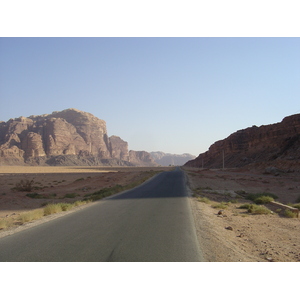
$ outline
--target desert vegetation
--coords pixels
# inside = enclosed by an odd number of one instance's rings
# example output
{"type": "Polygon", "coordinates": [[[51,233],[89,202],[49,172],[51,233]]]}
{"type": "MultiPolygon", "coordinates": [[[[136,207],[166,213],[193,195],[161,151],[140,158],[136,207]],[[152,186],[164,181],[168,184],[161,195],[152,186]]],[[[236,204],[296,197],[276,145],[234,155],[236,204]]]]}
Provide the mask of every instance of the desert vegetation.
{"type": "MultiPolygon", "coordinates": [[[[4,229],[13,227],[37,220],[50,215],[69,211],[77,207],[91,203],[135,187],[163,170],[162,168],[155,169],[143,168],[137,168],[128,173],[124,172],[122,174],[117,172],[117,170],[112,173],[107,172],[100,176],[100,180],[94,181],[95,176],[79,177],[68,175],[72,180],[63,179],[63,177],[58,175],[51,175],[51,178],[58,178],[54,180],[49,180],[48,177],[35,174],[33,178],[23,178],[19,180],[10,181],[6,180],[7,192],[3,192],[0,198],[8,198],[7,202],[14,202],[9,200],[9,195],[19,195],[27,205],[24,207],[29,207],[32,200],[38,208],[19,213],[14,213],[10,216],[0,218],[0,229],[4,229]],[[102,188],[91,193],[81,193],[88,190],[91,183],[98,186],[105,185],[110,185],[102,188]],[[34,177],[40,177],[36,181],[34,177]],[[67,191],[70,186],[72,190],[67,191]],[[110,184],[115,181],[114,185],[110,184]],[[44,184],[48,181],[48,185],[44,184]],[[7,187],[13,185],[13,187],[7,187]]],[[[60,170],[63,169],[59,167],[56,169],[60,170]]]]}

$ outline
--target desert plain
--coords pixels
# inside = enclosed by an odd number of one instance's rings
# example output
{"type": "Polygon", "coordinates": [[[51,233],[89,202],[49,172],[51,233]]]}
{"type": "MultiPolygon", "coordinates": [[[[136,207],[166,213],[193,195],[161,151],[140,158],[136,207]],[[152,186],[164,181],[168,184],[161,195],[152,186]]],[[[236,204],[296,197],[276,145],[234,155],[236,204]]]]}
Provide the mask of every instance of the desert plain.
{"type": "MultiPolygon", "coordinates": [[[[240,196],[236,191],[243,191],[247,193],[256,193],[269,192],[278,196],[277,201],[287,204],[297,202],[300,195],[300,176],[299,172],[276,174],[266,174],[260,170],[234,169],[221,170],[213,169],[203,169],[182,167],[186,174],[187,183],[190,193],[190,202],[193,213],[199,243],[206,261],[219,262],[293,262],[300,261],[300,218],[288,218],[278,211],[273,211],[268,214],[249,214],[246,209],[238,208],[243,204],[251,202],[240,196]],[[204,197],[210,201],[198,201],[204,197]]],[[[11,219],[16,221],[14,226],[0,230],[0,238],[13,233],[44,222],[71,212],[63,212],[21,225],[17,221],[20,214],[39,208],[49,203],[67,202],[71,203],[83,199],[86,194],[117,185],[126,185],[146,179],[158,172],[173,170],[169,167],[60,167],[0,166],[0,220],[11,219]],[[15,188],[22,181],[32,182],[33,191],[45,197],[37,198],[28,197],[28,191],[19,191],[15,188]]]]}

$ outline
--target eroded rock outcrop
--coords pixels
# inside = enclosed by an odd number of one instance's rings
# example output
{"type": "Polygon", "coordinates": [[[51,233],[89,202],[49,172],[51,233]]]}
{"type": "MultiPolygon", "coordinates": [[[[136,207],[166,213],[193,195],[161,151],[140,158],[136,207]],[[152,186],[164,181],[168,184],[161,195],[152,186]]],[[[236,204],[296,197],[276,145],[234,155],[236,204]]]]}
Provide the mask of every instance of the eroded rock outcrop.
{"type": "MultiPolygon", "coordinates": [[[[11,119],[7,122],[0,122],[0,164],[5,165],[38,164],[62,165],[151,165],[151,164],[146,154],[142,155],[132,155],[132,161],[131,163],[128,148],[128,143],[116,136],[108,137],[105,121],[101,120],[89,113],[80,111],[76,109],[68,109],[60,112],[54,112],[48,115],[32,116],[27,118],[23,117],[11,119]]],[[[152,165],[156,164],[152,160],[152,165]]]]}
{"type": "Polygon", "coordinates": [[[128,144],[127,142],[122,140],[120,137],[116,136],[112,136],[109,138],[111,150],[111,155],[115,158],[126,161],[129,161],[129,157],[128,144]]]}
{"type": "Polygon", "coordinates": [[[155,166],[156,164],[149,153],[145,151],[138,151],[130,150],[129,153],[129,160],[133,165],[142,166],[155,166]]]}
{"type": "Polygon", "coordinates": [[[218,141],[211,146],[207,152],[200,154],[197,158],[186,163],[185,166],[212,168],[223,168],[223,152],[224,154],[224,163],[226,168],[241,167],[252,164],[264,166],[272,166],[287,170],[300,170],[300,114],[296,114],[285,118],[279,123],[257,127],[255,126],[235,132],[225,139],[218,141]]]}
{"type": "Polygon", "coordinates": [[[166,166],[173,165],[183,166],[186,162],[195,158],[195,156],[187,153],[181,154],[176,154],[166,153],[159,151],[157,152],[150,152],[150,154],[152,158],[158,165],[166,166]]]}

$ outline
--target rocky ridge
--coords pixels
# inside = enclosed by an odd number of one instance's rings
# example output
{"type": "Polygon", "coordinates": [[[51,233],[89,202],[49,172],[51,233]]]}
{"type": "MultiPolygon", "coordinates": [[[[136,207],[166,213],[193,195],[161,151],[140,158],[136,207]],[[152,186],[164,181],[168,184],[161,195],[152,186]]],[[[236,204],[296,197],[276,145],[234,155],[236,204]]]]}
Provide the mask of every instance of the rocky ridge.
{"type": "Polygon", "coordinates": [[[150,152],[150,154],[153,160],[159,165],[163,166],[176,165],[181,166],[185,164],[186,162],[195,158],[195,156],[187,153],[181,154],[176,154],[166,153],[159,151],[155,152],[150,152]]]}
{"type": "Polygon", "coordinates": [[[223,152],[224,154],[224,162],[225,168],[232,168],[248,166],[261,167],[265,168],[270,166],[288,171],[300,171],[300,114],[296,114],[285,118],[279,123],[268,125],[264,125],[259,127],[255,126],[240,130],[234,133],[222,140],[218,141],[211,145],[208,151],[199,155],[196,159],[188,161],[185,165],[190,167],[219,168],[223,168],[223,152]]]}
{"type": "Polygon", "coordinates": [[[49,114],[11,119],[6,122],[0,122],[0,165],[103,165],[140,166],[153,166],[157,164],[147,154],[142,151],[129,151],[127,142],[116,136],[108,137],[105,121],[100,119],[89,113],[74,109],[67,109],[62,111],[49,114]]]}

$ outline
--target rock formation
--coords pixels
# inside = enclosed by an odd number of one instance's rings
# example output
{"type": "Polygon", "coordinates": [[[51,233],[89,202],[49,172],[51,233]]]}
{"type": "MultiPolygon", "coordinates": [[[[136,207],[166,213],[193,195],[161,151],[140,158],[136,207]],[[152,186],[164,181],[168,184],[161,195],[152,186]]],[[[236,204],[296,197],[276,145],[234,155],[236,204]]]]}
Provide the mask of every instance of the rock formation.
{"type": "Polygon", "coordinates": [[[181,166],[185,164],[186,162],[195,158],[193,155],[185,153],[180,155],[178,154],[174,154],[166,153],[158,151],[159,152],[150,152],[150,154],[153,160],[159,165],[163,166],[176,165],[181,166]]]}
{"type": "Polygon", "coordinates": [[[293,171],[300,170],[300,114],[296,114],[285,118],[279,123],[268,125],[264,125],[259,127],[255,126],[235,132],[225,139],[218,141],[211,145],[208,151],[199,155],[196,159],[190,161],[185,164],[186,166],[212,168],[223,168],[223,152],[225,168],[242,167],[248,165],[273,166],[281,169],[293,171]]]}
{"type": "Polygon", "coordinates": [[[131,166],[155,165],[154,161],[149,158],[150,154],[146,152],[144,153],[132,151],[128,152],[128,143],[124,141],[120,137],[114,136],[108,137],[105,121],[101,120],[89,113],[80,111],[75,109],[67,109],[59,112],[54,112],[48,115],[34,116],[11,119],[7,122],[0,122],[0,165],[21,165],[25,164],[36,165],[125,165],[131,166]]]}
{"type": "Polygon", "coordinates": [[[130,150],[129,153],[129,160],[133,165],[140,166],[150,166],[157,165],[153,160],[150,154],[151,153],[149,153],[145,151],[136,151],[130,150]]]}
{"type": "Polygon", "coordinates": [[[122,140],[120,137],[116,136],[111,136],[109,140],[110,140],[111,153],[113,157],[121,160],[128,161],[129,161],[128,143],[122,140]]]}

